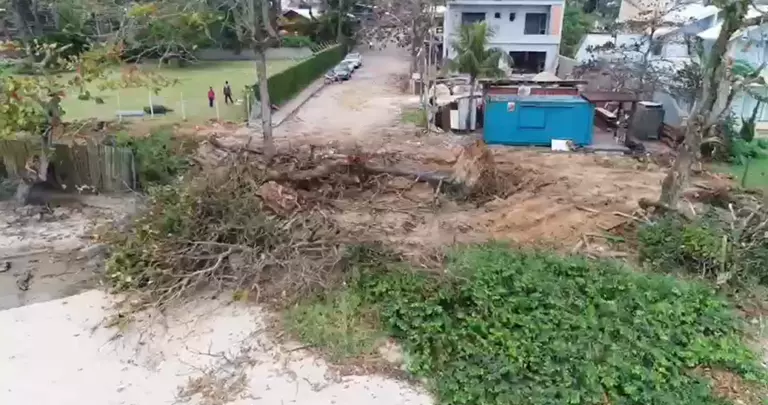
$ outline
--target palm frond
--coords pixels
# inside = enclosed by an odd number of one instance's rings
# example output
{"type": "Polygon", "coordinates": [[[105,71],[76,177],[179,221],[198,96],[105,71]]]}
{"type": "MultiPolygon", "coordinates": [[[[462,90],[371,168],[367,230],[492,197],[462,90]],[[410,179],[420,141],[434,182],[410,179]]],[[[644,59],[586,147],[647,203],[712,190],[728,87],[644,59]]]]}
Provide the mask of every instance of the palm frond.
{"type": "Polygon", "coordinates": [[[501,50],[494,48],[489,50],[490,39],[493,35],[493,30],[484,22],[467,25],[462,25],[456,40],[450,44],[456,55],[453,59],[449,61],[448,66],[451,70],[461,73],[469,74],[473,79],[479,77],[497,77],[503,75],[503,71],[499,66],[500,62],[505,55],[501,50]]]}

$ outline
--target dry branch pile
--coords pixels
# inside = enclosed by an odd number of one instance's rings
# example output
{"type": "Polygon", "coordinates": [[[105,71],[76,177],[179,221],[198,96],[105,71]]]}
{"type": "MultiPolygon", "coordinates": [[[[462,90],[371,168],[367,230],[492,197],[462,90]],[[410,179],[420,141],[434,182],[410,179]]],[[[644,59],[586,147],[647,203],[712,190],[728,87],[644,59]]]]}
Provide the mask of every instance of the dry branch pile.
{"type": "Polygon", "coordinates": [[[368,155],[356,151],[346,154],[309,148],[278,154],[267,166],[258,151],[231,151],[212,142],[203,146],[197,160],[200,168],[179,185],[162,187],[152,191],[148,210],[137,222],[129,234],[115,236],[116,252],[108,263],[108,275],[119,290],[135,290],[148,294],[150,302],[162,305],[180,299],[201,288],[232,288],[257,300],[269,300],[286,304],[298,297],[325,288],[343,279],[344,246],[357,243],[360,235],[347,235],[333,220],[334,200],[341,198],[356,199],[363,191],[388,187],[379,178],[397,176],[432,184],[438,192],[448,187],[463,198],[487,197],[487,193],[498,190],[496,171],[490,154],[484,145],[477,144],[467,149],[456,174],[403,170],[392,164],[397,158],[388,154],[368,155]]]}
{"type": "Polygon", "coordinates": [[[164,304],[186,296],[191,292],[203,287],[232,288],[251,294],[257,299],[284,297],[288,294],[301,294],[324,286],[331,281],[341,259],[340,246],[343,242],[334,237],[337,232],[334,225],[318,206],[307,205],[297,193],[268,179],[268,173],[245,155],[232,155],[220,169],[201,173],[178,187],[166,186],[152,191],[148,210],[136,223],[131,233],[116,240],[117,248],[108,265],[108,272],[114,284],[120,289],[141,291],[149,294],[152,302],[164,304]]]}

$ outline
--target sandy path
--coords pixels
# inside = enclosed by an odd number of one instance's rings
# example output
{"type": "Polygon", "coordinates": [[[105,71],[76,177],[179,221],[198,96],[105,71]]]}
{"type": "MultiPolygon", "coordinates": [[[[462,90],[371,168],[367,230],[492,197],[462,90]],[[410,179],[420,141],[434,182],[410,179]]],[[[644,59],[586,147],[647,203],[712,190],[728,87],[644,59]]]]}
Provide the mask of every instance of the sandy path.
{"type": "Polygon", "coordinates": [[[180,389],[212,389],[227,386],[225,397],[216,400],[196,394],[187,402],[194,404],[311,404],[418,405],[431,403],[428,396],[397,381],[376,376],[334,377],[323,362],[300,351],[289,352],[268,340],[262,332],[264,317],[258,308],[212,300],[200,301],[169,316],[166,327],[147,328],[140,322],[115,339],[117,329],[100,327],[112,302],[110,297],[98,291],[90,291],[75,296],[0,312],[0,382],[0,403],[10,405],[117,405],[174,404],[180,389]],[[230,364],[221,357],[222,353],[235,360],[230,364]],[[207,372],[210,378],[200,378],[207,372]],[[190,380],[198,384],[187,385],[190,380]]]}

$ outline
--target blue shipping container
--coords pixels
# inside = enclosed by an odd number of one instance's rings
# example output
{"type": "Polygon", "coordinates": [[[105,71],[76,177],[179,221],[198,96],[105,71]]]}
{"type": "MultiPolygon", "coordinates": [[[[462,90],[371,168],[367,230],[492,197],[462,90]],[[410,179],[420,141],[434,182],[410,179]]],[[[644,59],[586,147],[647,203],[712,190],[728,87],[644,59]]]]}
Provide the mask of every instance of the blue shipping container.
{"type": "Polygon", "coordinates": [[[580,97],[574,96],[529,96],[507,95],[490,95],[486,99],[484,122],[484,138],[487,144],[550,146],[552,139],[560,139],[571,140],[574,144],[582,146],[591,144],[593,132],[594,108],[589,102],[580,97]]]}

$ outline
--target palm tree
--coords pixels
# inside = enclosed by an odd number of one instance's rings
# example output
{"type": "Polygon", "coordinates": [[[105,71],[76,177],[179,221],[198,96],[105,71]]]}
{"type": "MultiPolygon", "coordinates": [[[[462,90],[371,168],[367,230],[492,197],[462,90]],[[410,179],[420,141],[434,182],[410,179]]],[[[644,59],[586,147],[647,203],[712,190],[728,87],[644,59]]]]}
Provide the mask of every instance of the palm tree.
{"type": "MultiPolygon", "coordinates": [[[[450,44],[456,54],[454,58],[448,61],[448,66],[451,70],[470,75],[470,107],[472,103],[477,79],[485,77],[501,77],[505,73],[499,66],[500,61],[505,55],[501,50],[489,47],[493,31],[485,22],[462,25],[457,39],[450,44]]],[[[471,110],[467,117],[467,129],[471,129],[471,110]]]]}

